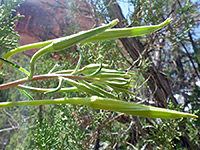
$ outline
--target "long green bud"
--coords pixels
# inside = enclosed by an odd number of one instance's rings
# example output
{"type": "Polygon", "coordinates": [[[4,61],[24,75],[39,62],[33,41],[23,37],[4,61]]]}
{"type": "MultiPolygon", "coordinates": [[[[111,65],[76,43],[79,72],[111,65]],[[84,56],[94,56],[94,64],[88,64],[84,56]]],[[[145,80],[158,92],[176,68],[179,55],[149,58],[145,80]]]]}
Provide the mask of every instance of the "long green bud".
{"type": "MultiPolygon", "coordinates": [[[[140,36],[154,32],[166,26],[168,23],[172,21],[171,17],[170,19],[169,17],[167,20],[158,25],[143,26],[137,27],[127,28],[109,29],[95,36],[89,38],[79,42],[81,43],[94,42],[104,40],[108,40],[120,38],[124,38],[140,36]]],[[[65,39],[68,39],[77,35],[77,34],[69,36],[55,39],[42,42],[34,43],[22,46],[10,51],[3,56],[4,59],[8,59],[11,56],[19,52],[32,49],[34,48],[38,48],[45,47],[52,44],[54,42],[59,43],[57,42],[61,41],[65,39]]],[[[3,64],[3,62],[0,62],[0,68],[3,64]]],[[[63,46],[63,45],[64,44],[60,45],[63,46]]]]}
{"type": "Polygon", "coordinates": [[[173,20],[170,18],[168,18],[168,19],[160,24],[157,25],[143,26],[128,28],[123,28],[109,29],[103,32],[102,33],[83,41],[81,43],[93,42],[105,40],[109,40],[119,38],[124,38],[140,36],[154,32],[164,27],[170,22],[173,20]]]}
{"type": "Polygon", "coordinates": [[[155,118],[170,119],[174,119],[183,117],[187,117],[198,118],[198,116],[192,114],[166,109],[149,106],[133,103],[135,102],[127,102],[109,98],[103,98],[95,96],[90,97],[92,98],[63,98],[52,100],[40,100],[28,101],[8,102],[4,102],[0,103],[0,108],[15,106],[35,106],[40,105],[59,104],[80,104],[92,107],[94,109],[101,109],[119,112],[136,116],[144,117],[149,118],[155,118]]]}

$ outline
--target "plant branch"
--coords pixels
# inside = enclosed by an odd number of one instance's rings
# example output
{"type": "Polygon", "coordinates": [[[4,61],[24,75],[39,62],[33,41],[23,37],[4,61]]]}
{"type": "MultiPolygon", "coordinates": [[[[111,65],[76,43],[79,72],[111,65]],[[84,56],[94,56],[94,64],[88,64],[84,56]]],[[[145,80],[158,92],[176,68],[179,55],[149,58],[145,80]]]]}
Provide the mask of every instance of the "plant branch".
{"type": "Polygon", "coordinates": [[[181,44],[185,50],[188,57],[192,65],[192,67],[193,67],[195,72],[199,79],[200,79],[200,75],[197,69],[198,68],[196,68],[191,56],[190,55],[188,50],[185,45],[181,42],[181,44]]]}
{"type": "Polygon", "coordinates": [[[92,78],[84,77],[72,75],[60,74],[44,74],[46,75],[41,75],[35,76],[31,79],[30,80],[26,78],[25,78],[18,80],[3,84],[0,85],[0,90],[11,88],[13,88],[19,85],[20,84],[26,83],[34,81],[42,80],[47,79],[56,79],[60,77],[68,78],[71,79],[86,80],[99,80],[95,78],[92,78]]]}

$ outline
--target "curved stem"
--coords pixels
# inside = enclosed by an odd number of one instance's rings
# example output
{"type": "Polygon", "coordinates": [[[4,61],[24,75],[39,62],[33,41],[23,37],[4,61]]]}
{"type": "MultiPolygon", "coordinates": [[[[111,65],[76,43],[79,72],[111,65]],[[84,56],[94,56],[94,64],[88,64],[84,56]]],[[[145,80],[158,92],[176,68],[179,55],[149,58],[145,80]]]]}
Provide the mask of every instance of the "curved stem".
{"type": "Polygon", "coordinates": [[[43,48],[36,53],[35,53],[31,59],[30,64],[30,76],[29,74],[28,79],[32,79],[32,78],[34,74],[35,62],[38,58],[39,57],[43,54],[49,51],[53,51],[54,50],[51,43],[50,45],[49,43],[49,45],[43,48]]]}
{"type": "MultiPolygon", "coordinates": [[[[22,46],[21,46],[10,51],[5,54],[2,58],[7,59],[13,55],[19,52],[21,52],[27,50],[31,50],[31,49],[44,47],[48,45],[57,40],[60,40],[58,39],[52,39],[54,40],[50,40],[43,42],[34,43],[22,46]]],[[[4,62],[0,62],[0,68],[2,67],[3,63],[4,62]]]]}

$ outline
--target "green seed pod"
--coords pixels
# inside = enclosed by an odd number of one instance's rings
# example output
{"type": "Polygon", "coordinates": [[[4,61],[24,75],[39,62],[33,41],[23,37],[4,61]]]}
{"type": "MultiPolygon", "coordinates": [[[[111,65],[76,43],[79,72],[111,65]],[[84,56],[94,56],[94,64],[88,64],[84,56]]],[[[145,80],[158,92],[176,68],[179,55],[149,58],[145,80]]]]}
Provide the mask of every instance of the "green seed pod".
{"type": "Polygon", "coordinates": [[[124,75],[128,73],[125,72],[112,69],[103,68],[101,71],[101,73],[111,73],[120,74],[124,75]]]}
{"type": "Polygon", "coordinates": [[[82,41],[82,43],[92,42],[104,40],[107,40],[119,38],[124,38],[140,36],[154,32],[164,27],[170,22],[173,20],[170,18],[168,18],[168,19],[160,24],[156,25],[144,26],[128,28],[126,28],[120,29],[122,28],[116,29],[109,29],[103,32],[102,33],[87,39],[87,40],[82,41]]]}
{"type": "MultiPolygon", "coordinates": [[[[98,35],[97,33],[97,36],[91,37],[80,42],[83,43],[92,42],[96,41],[114,39],[121,38],[134,37],[143,35],[151,33],[160,29],[164,27],[170,22],[173,20],[170,18],[167,19],[167,20],[158,25],[143,26],[130,28],[111,29],[107,30],[100,34],[98,35]]],[[[50,45],[54,42],[58,42],[64,40],[65,38],[61,37],[63,38],[59,38],[51,40],[50,40],[43,42],[35,43],[22,46],[10,51],[3,56],[4,59],[8,59],[11,56],[19,52],[35,48],[39,48],[44,47],[50,45]]],[[[3,62],[0,62],[0,68],[3,64],[3,62]]],[[[63,42],[60,46],[63,48],[63,42]]],[[[115,24],[116,23],[114,20],[114,22],[111,26],[115,24]]]]}
{"type": "Polygon", "coordinates": [[[131,102],[127,102],[109,98],[103,98],[95,96],[90,97],[92,98],[64,98],[44,100],[25,101],[9,102],[4,102],[0,103],[0,108],[16,106],[35,106],[40,105],[59,104],[80,104],[92,107],[94,109],[101,109],[119,112],[136,116],[144,117],[149,118],[155,118],[170,119],[174,119],[184,117],[198,118],[198,116],[192,114],[180,112],[177,111],[160,108],[138,104],[131,102]]]}
{"type": "MultiPolygon", "coordinates": [[[[97,69],[98,69],[100,64],[90,64],[80,69],[75,73],[77,74],[81,74],[88,75],[95,71],[97,69]]],[[[70,69],[69,70],[65,70],[54,72],[57,74],[70,74],[75,70],[70,69]]],[[[102,67],[105,68],[109,67],[109,65],[107,64],[102,64],[102,67]]]]}
{"type": "MultiPolygon", "coordinates": [[[[89,75],[97,70],[101,65],[101,64],[90,64],[86,66],[79,70],[78,73],[81,73],[85,75],[89,75]]],[[[103,64],[102,63],[102,68],[106,68],[110,66],[107,64],[103,64]]]]}
{"type": "Polygon", "coordinates": [[[182,117],[189,117],[198,118],[198,116],[192,114],[180,112],[172,110],[160,108],[138,104],[137,104],[133,102],[128,102],[111,99],[106,99],[95,96],[91,97],[91,102],[90,106],[95,109],[101,109],[114,111],[132,115],[137,116],[151,118],[159,118],[170,119],[174,119],[182,117]]]}

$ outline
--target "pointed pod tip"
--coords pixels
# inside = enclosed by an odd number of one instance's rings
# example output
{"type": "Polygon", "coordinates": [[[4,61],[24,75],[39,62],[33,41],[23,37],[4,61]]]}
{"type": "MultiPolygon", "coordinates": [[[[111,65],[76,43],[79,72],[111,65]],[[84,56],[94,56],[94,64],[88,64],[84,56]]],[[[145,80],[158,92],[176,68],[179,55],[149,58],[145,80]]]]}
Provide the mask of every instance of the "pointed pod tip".
{"type": "Polygon", "coordinates": [[[183,116],[181,117],[192,118],[197,119],[199,117],[197,115],[189,113],[183,112],[182,114],[183,116]]]}
{"type": "MultiPolygon", "coordinates": [[[[157,29],[160,29],[164,27],[170,23],[173,19],[171,18],[167,18],[166,20],[158,25],[154,25],[156,26],[160,27],[157,29]]],[[[156,28],[155,32],[157,30],[156,28]]]]}
{"type": "MultiPolygon", "coordinates": [[[[192,118],[197,119],[199,117],[196,115],[184,112],[177,112],[177,117],[176,115],[174,119],[177,118],[182,118],[180,117],[187,118],[192,118]]],[[[173,118],[172,117],[172,119],[173,119],[173,118]]]]}
{"type": "Polygon", "coordinates": [[[112,27],[115,26],[119,21],[120,20],[116,19],[114,20],[110,23],[111,28],[112,27]]]}
{"type": "Polygon", "coordinates": [[[191,114],[191,117],[197,119],[199,117],[197,115],[191,114]]]}
{"type": "Polygon", "coordinates": [[[168,23],[172,21],[174,19],[170,18],[167,18],[166,21],[168,23]]]}

